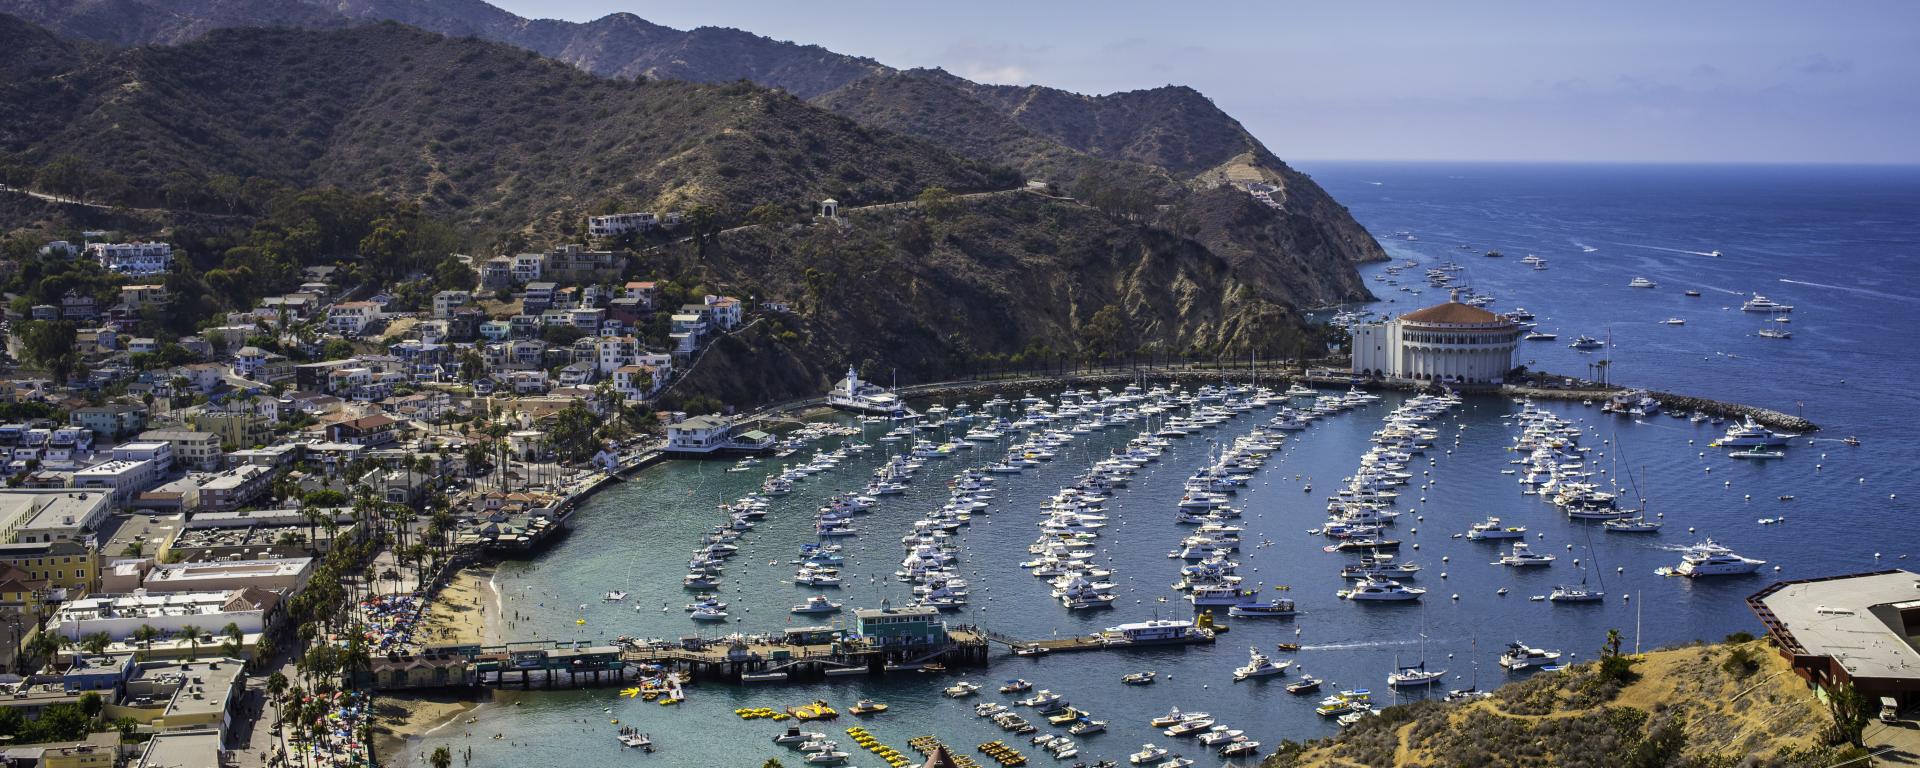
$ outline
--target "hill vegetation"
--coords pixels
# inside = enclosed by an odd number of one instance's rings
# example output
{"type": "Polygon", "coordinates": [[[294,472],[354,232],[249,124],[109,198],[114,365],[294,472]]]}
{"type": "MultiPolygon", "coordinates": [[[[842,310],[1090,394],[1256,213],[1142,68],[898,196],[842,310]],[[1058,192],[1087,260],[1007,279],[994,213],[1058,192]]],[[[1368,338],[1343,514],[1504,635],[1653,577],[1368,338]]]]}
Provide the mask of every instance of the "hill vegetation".
{"type": "MultiPolygon", "coordinates": [[[[518,46],[603,76],[717,83],[749,81],[793,94],[868,125],[928,139],[961,156],[1012,167],[1070,190],[1094,184],[1141,206],[1173,203],[1168,181],[1200,188],[1261,181],[1279,188],[1280,208],[1265,215],[1309,220],[1283,225],[1296,231],[1320,230],[1326,247],[1355,262],[1387,258],[1375,241],[1311,181],[1282,163],[1236,121],[1195,90],[1177,85],[1095,97],[1042,86],[1003,86],[974,83],[939,70],[897,70],[867,59],[730,29],[674,30],[622,12],[586,23],[526,19],[476,0],[0,0],[0,12],[12,11],[68,35],[123,45],[183,42],[224,26],[320,27],[390,20],[449,35],[477,37],[518,46]],[[1140,166],[1132,170],[1088,161],[1095,158],[1140,166]]],[[[1272,246],[1244,242],[1237,246],[1262,251],[1272,246]]]]}
{"type": "MultiPolygon", "coordinates": [[[[753,84],[605,79],[496,42],[449,38],[392,23],[329,29],[223,29],[176,46],[109,50],[61,41],[22,21],[0,16],[0,64],[26,76],[0,85],[0,181],[140,209],[130,217],[160,219],[140,232],[174,241],[188,267],[167,280],[180,309],[159,324],[184,333],[205,317],[296,286],[300,266],[340,263],[344,280],[414,298],[464,274],[441,263],[451,251],[488,255],[581,240],[584,215],[615,210],[684,210],[692,225],[673,236],[639,239],[627,276],[665,280],[694,298],[707,291],[794,303],[802,312],[721,342],[676,392],[741,403],[819,391],[849,362],[913,381],[1004,366],[1141,357],[1283,356],[1321,345],[1303,325],[1298,308],[1362,299],[1368,294],[1350,263],[1375,246],[1348,219],[1307,208],[1275,210],[1247,194],[1126,157],[1110,158],[1064,145],[971,97],[942,75],[873,76],[839,95],[852,118],[753,84]],[[848,214],[839,222],[811,218],[812,200],[837,197],[848,214]],[[1030,190],[1024,182],[1037,174],[1070,180],[1030,190]]],[[[39,205],[10,195],[4,227],[62,231],[127,212],[39,205]]],[[[76,284],[108,297],[111,284],[28,258],[33,284],[76,284]]],[[[22,282],[23,301],[45,301],[44,292],[22,282]]]]}
{"type": "Polygon", "coordinates": [[[1521,768],[1529,766],[1680,768],[1827,766],[1858,755],[1853,747],[1828,743],[1834,717],[1765,641],[1737,635],[1726,643],[1659,650],[1639,656],[1606,656],[1557,674],[1543,673],[1498,688],[1491,698],[1458,705],[1431,701],[1389,708],[1330,739],[1284,745],[1263,763],[1263,768],[1306,766],[1482,766],[1521,768]]]}
{"type": "Polygon", "coordinates": [[[470,39],[449,39],[391,23],[339,31],[223,30],[183,46],[132,49],[89,61],[55,78],[14,84],[1,93],[22,115],[0,126],[0,146],[26,164],[85,166],[79,176],[124,178],[112,191],[129,203],[241,210],[260,197],[244,193],[244,180],[259,179],[293,187],[332,186],[420,201],[427,210],[492,234],[540,222],[550,227],[577,227],[580,214],[614,200],[639,209],[688,209],[702,205],[738,215],[764,202],[793,205],[831,195],[851,204],[907,199],[930,185],[962,190],[1013,186],[1019,178],[1010,170],[956,157],[920,141],[861,127],[782,93],[752,86],[600,79],[529,53],[470,39]]]}

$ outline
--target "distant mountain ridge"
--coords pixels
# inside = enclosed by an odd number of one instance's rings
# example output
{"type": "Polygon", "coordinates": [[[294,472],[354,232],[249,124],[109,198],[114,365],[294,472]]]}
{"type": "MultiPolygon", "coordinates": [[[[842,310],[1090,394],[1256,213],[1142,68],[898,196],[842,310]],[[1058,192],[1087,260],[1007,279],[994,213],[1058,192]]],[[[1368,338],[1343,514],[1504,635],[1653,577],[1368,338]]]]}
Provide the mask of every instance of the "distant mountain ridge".
{"type": "Polygon", "coordinates": [[[938,70],[897,70],[868,59],[724,28],[671,29],[622,12],[584,23],[526,19],[478,0],[0,0],[0,10],[69,36],[117,45],[174,44],[201,37],[214,28],[237,26],[328,27],[386,19],[448,35],[478,37],[524,48],[605,76],[716,83],[745,80],[780,89],[863,122],[934,141],[972,158],[1014,165],[1034,176],[1070,186],[1084,173],[1099,173],[1103,182],[1118,179],[1158,199],[1169,193],[1166,182],[1197,188],[1262,181],[1278,187],[1283,216],[1315,220],[1289,225],[1301,231],[1322,230],[1329,246],[1351,262],[1385,259],[1377,243],[1315,184],[1280,161],[1238,123],[1199,92],[1178,85],[1092,97],[1041,86],[1004,86],[975,83],[938,70]],[[901,97],[902,89],[914,89],[919,113],[896,113],[874,98],[901,97]],[[955,127],[955,119],[984,122],[991,111],[1020,127],[1018,133],[997,122],[955,127]],[[1127,171],[1088,158],[1145,166],[1127,171]]]}

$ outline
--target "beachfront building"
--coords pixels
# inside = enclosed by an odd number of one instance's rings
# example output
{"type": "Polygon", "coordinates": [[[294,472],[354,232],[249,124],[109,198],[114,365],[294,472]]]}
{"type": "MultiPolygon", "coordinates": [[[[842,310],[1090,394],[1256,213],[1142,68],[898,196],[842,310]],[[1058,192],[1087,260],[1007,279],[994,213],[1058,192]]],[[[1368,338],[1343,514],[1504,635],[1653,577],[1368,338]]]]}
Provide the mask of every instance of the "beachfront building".
{"type": "Polygon", "coordinates": [[[1920,704],[1920,599],[1920,573],[1895,569],[1864,573],[1779,582],[1747,598],[1748,605],[1766,627],[1777,648],[1797,675],[1826,692],[1848,683],[1871,702],[1886,696],[1904,706],[1920,704]]]}
{"type": "Polygon", "coordinates": [[[1385,322],[1353,325],[1351,370],[1355,375],[1421,382],[1472,384],[1499,384],[1514,369],[1513,357],[1521,334],[1519,326],[1511,320],[1481,308],[1457,302],[1457,293],[1452,301],[1408,313],[1385,322]]]}
{"type": "Polygon", "coordinates": [[[884,646],[907,645],[935,645],[948,643],[947,626],[937,608],[916,606],[901,608],[884,607],[879,609],[864,609],[856,612],[856,631],[866,642],[884,646]]]}
{"type": "Polygon", "coordinates": [[[669,453],[687,455],[708,455],[722,452],[753,453],[770,449],[774,443],[772,435],[758,430],[738,431],[730,420],[717,416],[696,416],[668,426],[668,440],[665,450],[669,453]]]}

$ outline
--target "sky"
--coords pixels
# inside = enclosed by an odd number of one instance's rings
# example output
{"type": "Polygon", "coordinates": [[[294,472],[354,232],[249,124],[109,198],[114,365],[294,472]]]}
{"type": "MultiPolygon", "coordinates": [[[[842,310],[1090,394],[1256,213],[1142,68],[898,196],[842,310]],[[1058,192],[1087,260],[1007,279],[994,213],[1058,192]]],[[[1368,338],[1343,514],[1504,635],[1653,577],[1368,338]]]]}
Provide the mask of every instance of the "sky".
{"type": "Polygon", "coordinates": [[[895,67],[938,67],[983,82],[1048,85],[1086,94],[1183,84],[1203,91],[1283,158],[1293,160],[1392,160],[1594,162],[1920,163],[1920,2],[1725,2],[1416,2],[1395,0],[1298,2],[1135,2],[1131,0],[969,0],[959,3],[900,0],[661,2],[657,0],[490,0],[518,15],[584,21],[622,10],[676,28],[723,26],[865,56],[895,67]]]}

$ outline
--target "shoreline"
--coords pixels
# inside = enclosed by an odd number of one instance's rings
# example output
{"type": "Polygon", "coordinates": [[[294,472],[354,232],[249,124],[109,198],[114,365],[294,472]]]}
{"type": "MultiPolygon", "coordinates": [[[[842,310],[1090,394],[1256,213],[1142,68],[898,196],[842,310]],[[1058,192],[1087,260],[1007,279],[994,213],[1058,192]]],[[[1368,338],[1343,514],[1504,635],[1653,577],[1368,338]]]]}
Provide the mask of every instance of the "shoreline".
{"type": "Polygon", "coordinates": [[[448,690],[425,692],[408,692],[376,696],[373,708],[372,745],[381,765],[402,766],[425,765],[424,761],[417,761],[415,745],[423,738],[467,718],[491,700],[491,690],[475,689],[479,694],[474,695],[462,690],[448,690]]]}

